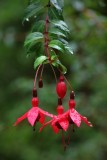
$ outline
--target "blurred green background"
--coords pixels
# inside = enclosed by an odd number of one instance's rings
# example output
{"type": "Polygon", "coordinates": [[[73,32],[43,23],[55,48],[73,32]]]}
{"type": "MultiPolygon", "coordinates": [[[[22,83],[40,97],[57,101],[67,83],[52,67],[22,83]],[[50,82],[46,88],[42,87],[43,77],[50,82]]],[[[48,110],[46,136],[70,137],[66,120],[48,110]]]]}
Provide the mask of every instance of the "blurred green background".
{"type": "MultiPolygon", "coordinates": [[[[75,133],[71,133],[71,142],[65,153],[63,150],[61,138],[61,134],[55,135],[50,127],[45,128],[42,133],[38,133],[40,125],[38,124],[34,133],[31,127],[26,120],[16,127],[12,126],[16,119],[31,107],[31,102],[33,83],[35,72],[33,68],[33,62],[34,60],[32,56],[28,59],[25,52],[23,45],[26,33],[30,30],[30,26],[27,22],[23,27],[22,20],[27,3],[25,0],[0,0],[0,160],[15,160],[13,159],[22,160],[70,160],[106,160],[107,154],[107,119],[106,121],[107,113],[107,41],[107,0],[65,0],[64,17],[71,31],[71,44],[75,54],[73,56],[67,55],[68,56],[62,55],[62,61],[68,67],[68,72],[66,76],[69,80],[76,93],[76,100],[77,104],[76,109],[82,114],[88,117],[95,127],[90,128],[83,124],[80,128],[76,128],[75,133]]],[[[55,91],[55,83],[52,71],[47,67],[43,75],[44,77],[44,88],[39,90],[40,107],[51,112],[56,113],[57,97],[55,91]]],[[[64,104],[66,110],[67,108],[68,96],[65,97],[64,104]]],[[[67,136],[66,132],[65,136],[67,136]]]]}

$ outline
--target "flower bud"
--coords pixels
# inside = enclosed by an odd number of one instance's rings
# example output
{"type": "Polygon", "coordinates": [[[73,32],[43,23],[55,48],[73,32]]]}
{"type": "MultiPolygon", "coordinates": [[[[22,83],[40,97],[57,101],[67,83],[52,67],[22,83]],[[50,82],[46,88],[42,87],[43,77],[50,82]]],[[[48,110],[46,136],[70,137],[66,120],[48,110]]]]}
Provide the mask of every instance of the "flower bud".
{"type": "Polygon", "coordinates": [[[42,79],[40,79],[38,84],[39,88],[43,88],[43,83],[42,79]]]}
{"type": "Polygon", "coordinates": [[[75,99],[75,95],[73,90],[70,94],[70,99],[75,99]]]}
{"type": "Polygon", "coordinates": [[[64,98],[64,97],[66,94],[67,89],[66,84],[64,81],[64,80],[63,76],[60,76],[60,81],[57,85],[56,87],[56,91],[58,95],[60,98],[64,98]]]}

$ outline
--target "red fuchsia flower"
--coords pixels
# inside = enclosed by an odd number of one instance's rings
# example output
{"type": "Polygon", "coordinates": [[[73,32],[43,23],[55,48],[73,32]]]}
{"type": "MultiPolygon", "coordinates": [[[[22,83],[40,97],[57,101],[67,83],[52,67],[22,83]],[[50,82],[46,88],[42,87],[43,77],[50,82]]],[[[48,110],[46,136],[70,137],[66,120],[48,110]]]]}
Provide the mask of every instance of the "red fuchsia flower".
{"type": "Polygon", "coordinates": [[[58,95],[62,100],[66,94],[67,89],[66,85],[64,81],[64,78],[61,74],[60,79],[60,83],[59,81],[56,87],[56,91],[58,95]]]}
{"type": "Polygon", "coordinates": [[[67,131],[69,124],[67,117],[62,116],[64,111],[64,109],[61,103],[62,103],[61,100],[60,98],[58,102],[59,102],[57,109],[58,116],[57,114],[57,116],[55,115],[54,114],[53,119],[49,121],[44,124],[43,125],[40,129],[41,132],[43,128],[49,124],[51,124],[52,128],[55,134],[56,132],[56,135],[59,131],[61,129],[65,131],[67,131]]]}
{"type": "Polygon", "coordinates": [[[53,116],[53,119],[44,124],[43,125],[40,129],[40,133],[41,132],[43,128],[49,124],[50,124],[54,132],[54,133],[58,134],[59,130],[62,130],[62,140],[65,150],[66,148],[66,144],[64,139],[64,135],[63,131],[67,131],[69,124],[69,122],[66,116],[64,116],[66,117],[62,116],[64,112],[64,108],[63,108],[61,99],[59,99],[58,102],[57,113],[59,114],[57,116],[53,116]]]}
{"type": "Polygon", "coordinates": [[[68,120],[70,124],[74,124],[78,127],[80,127],[82,121],[88,125],[88,126],[92,127],[91,121],[90,123],[88,120],[88,119],[80,114],[74,109],[76,104],[74,98],[74,92],[72,91],[70,95],[69,106],[69,110],[64,113],[65,114],[63,115],[68,117],[68,120]]]}
{"type": "Polygon", "coordinates": [[[53,116],[54,115],[50,114],[47,112],[39,108],[38,105],[39,101],[37,97],[33,97],[32,100],[32,108],[27,112],[19,118],[17,119],[14,125],[15,127],[17,125],[22,121],[27,118],[29,123],[30,123],[31,126],[34,126],[36,123],[37,122],[39,121],[42,125],[43,124],[45,120],[45,116],[48,116],[52,118],[53,116]]]}

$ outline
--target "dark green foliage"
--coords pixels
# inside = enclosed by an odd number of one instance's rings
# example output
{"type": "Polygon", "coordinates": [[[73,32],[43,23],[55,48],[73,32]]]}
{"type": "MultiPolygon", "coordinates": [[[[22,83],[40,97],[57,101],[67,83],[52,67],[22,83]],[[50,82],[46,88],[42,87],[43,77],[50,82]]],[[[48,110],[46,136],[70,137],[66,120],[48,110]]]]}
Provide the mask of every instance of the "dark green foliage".
{"type": "MultiPolygon", "coordinates": [[[[45,64],[49,63],[54,64],[50,62],[52,61],[47,61],[47,63],[45,61],[46,59],[43,58],[44,57],[46,58],[46,54],[47,55],[47,59],[49,58],[51,59],[51,57],[50,50],[54,50],[54,52],[59,51],[63,53],[67,53],[68,52],[73,54],[73,52],[70,46],[68,46],[68,41],[67,44],[60,40],[61,37],[67,39],[68,37],[69,30],[67,24],[64,22],[63,17],[63,10],[64,2],[62,1],[59,2],[58,0],[51,0],[46,4],[48,5],[41,4],[41,1],[37,1],[35,4],[35,1],[31,1],[25,12],[24,22],[25,20],[29,21],[30,19],[28,18],[36,18],[36,19],[31,30],[32,32],[33,33],[29,33],[25,40],[25,41],[24,45],[26,49],[27,55],[31,55],[33,52],[34,54],[37,47],[38,49],[39,54],[38,53],[35,55],[36,59],[34,63],[34,68],[36,69],[37,66],[41,64],[45,64]],[[47,18],[48,16],[48,21],[46,18],[41,20],[38,17],[38,13],[41,13],[42,8],[43,9],[45,9],[44,15],[45,13],[47,18]],[[42,44],[39,49],[37,45],[38,42],[42,42],[40,43],[42,44]],[[41,52],[44,50],[40,48],[45,48],[45,52],[41,52]],[[38,55],[42,55],[41,57],[38,57],[38,55]],[[49,39],[47,43],[47,38],[49,39]],[[46,10],[48,10],[48,14],[47,12],[46,10]],[[48,53],[46,53],[47,51],[48,49],[48,53]],[[47,37],[46,35],[47,33],[47,37]],[[40,20],[37,20],[38,19],[40,20]]],[[[58,56],[57,57],[57,61],[54,62],[55,65],[54,66],[58,68],[60,67],[60,70],[64,73],[66,73],[64,65],[59,61],[58,56]]]]}
{"type": "MultiPolygon", "coordinates": [[[[39,32],[34,32],[32,33],[31,33],[26,37],[24,45],[27,51],[27,53],[31,54],[30,53],[30,51],[31,49],[33,53],[36,49],[36,45],[34,44],[38,44],[36,43],[43,41],[43,34],[39,32]],[[34,49],[34,50],[33,51],[33,49],[34,49]]],[[[40,47],[39,50],[40,52],[40,47]]]]}

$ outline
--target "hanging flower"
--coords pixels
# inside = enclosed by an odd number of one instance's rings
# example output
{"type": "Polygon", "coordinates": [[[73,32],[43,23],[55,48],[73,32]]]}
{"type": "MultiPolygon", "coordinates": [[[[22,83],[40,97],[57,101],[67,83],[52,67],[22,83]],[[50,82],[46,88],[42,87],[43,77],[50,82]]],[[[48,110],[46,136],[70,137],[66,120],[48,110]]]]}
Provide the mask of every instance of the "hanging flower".
{"type": "Polygon", "coordinates": [[[66,116],[65,118],[63,115],[64,109],[62,105],[61,99],[59,99],[59,105],[58,103],[57,111],[58,115],[56,116],[55,114],[52,119],[52,120],[49,121],[44,124],[43,125],[40,129],[41,132],[43,128],[49,124],[50,124],[55,134],[56,132],[56,135],[59,131],[60,130],[67,131],[69,124],[69,122],[66,116]]]}
{"type": "Polygon", "coordinates": [[[69,126],[69,122],[66,116],[65,117],[63,116],[64,108],[63,108],[61,99],[59,99],[59,103],[57,109],[58,116],[57,114],[57,116],[53,116],[52,120],[49,121],[44,124],[43,125],[40,129],[40,133],[43,129],[43,128],[49,124],[50,124],[55,134],[58,134],[61,129],[62,132],[62,143],[64,147],[64,151],[66,149],[66,145],[64,137],[64,131],[68,131],[67,130],[69,126]]]}
{"type": "Polygon", "coordinates": [[[64,113],[64,116],[67,116],[70,124],[74,124],[73,123],[78,127],[80,127],[82,121],[88,125],[88,126],[92,127],[91,121],[90,123],[88,120],[88,119],[80,114],[74,109],[76,104],[74,98],[74,93],[73,90],[70,96],[69,105],[69,110],[64,113]]]}
{"type": "Polygon", "coordinates": [[[33,97],[32,100],[32,108],[27,112],[23,115],[17,119],[14,125],[15,127],[17,125],[22,121],[27,118],[29,123],[30,123],[31,126],[34,126],[36,123],[37,122],[39,121],[42,125],[43,124],[45,120],[45,116],[53,117],[53,115],[48,113],[48,112],[45,111],[39,108],[38,105],[39,101],[37,97],[33,97]]]}

